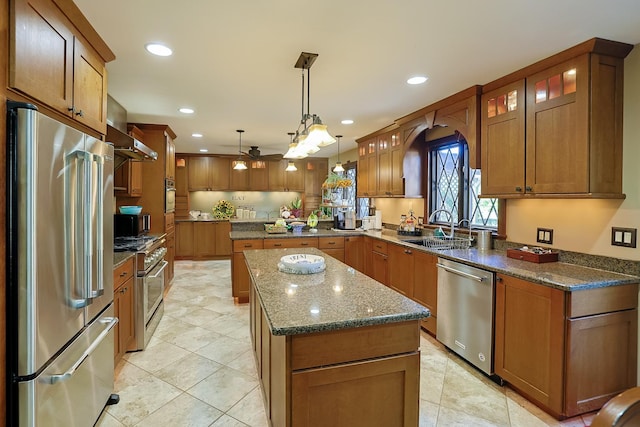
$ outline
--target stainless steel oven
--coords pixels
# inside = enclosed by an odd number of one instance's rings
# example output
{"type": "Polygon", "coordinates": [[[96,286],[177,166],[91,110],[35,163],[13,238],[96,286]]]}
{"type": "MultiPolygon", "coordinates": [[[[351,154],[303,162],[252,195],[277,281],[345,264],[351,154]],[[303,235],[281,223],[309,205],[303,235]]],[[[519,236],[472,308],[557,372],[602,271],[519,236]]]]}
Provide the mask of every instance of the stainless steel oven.
{"type": "Polygon", "coordinates": [[[171,213],[175,211],[175,195],[176,197],[175,181],[167,179],[165,182],[165,213],[171,213]]]}
{"type": "Polygon", "coordinates": [[[134,296],[134,317],[135,341],[128,349],[129,351],[144,350],[152,336],[164,312],[163,300],[164,286],[164,270],[168,264],[164,257],[167,251],[166,240],[164,236],[148,236],[116,237],[114,244],[114,251],[128,251],[136,253],[136,282],[134,296]]]}

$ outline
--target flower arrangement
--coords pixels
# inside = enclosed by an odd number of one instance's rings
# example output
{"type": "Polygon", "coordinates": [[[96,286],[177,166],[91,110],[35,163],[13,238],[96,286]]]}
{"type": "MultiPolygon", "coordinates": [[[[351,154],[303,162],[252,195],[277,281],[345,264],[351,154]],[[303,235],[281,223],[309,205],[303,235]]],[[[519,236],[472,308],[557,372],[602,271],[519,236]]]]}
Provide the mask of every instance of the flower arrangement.
{"type": "Polygon", "coordinates": [[[328,176],[322,185],[322,189],[330,189],[345,188],[353,185],[352,179],[343,177],[342,176],[332,172],[328,176]]]}
{"type": "Polygon", "coordinates": [[[228,219],[232,217],[234,213],[235,209],[232,203],[228,201],[224,200],[220,200],[220,201],[216,203],[212,209],[214,218],[217,219],[228,219]]]}

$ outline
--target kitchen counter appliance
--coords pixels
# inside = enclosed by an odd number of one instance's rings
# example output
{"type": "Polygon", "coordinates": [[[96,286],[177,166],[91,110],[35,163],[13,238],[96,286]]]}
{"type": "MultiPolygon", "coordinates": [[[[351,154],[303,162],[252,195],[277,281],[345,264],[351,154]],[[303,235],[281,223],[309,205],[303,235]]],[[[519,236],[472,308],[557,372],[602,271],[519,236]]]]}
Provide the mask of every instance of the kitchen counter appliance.
{"type": "Polygon", "coordinates": [[[8,101],[7,106],[7,290],[7,426],[87,426],[95,423],[105,405],[116,401],[117,396],[111,394],[114,386],[114,327],[117,322],[113,307],[113,147],[38,112],[34,105],[8,101]]]}
{"type": "Polygon", "coordinates": [[[163,259],[167,251],[165,237],[144,236],[139,239],[144,243],[142,247],[136,250],[136,275],[134,316],[135,338],[134,345],[127,350],[144,350],[158,325],[163,315],[164,310],[163,297],[165,284],[164,271],[169,263],[163,259]]]}
{"type": "Polygon", "coordinates": [[[437,279],[438,291],[437,297],[438,317],[436,336],[443,344],[498,382],[501,382],[493,373],[494,312],[495,275],[491,272],[438,257],[437,265],[438,269],[437,279]]]}

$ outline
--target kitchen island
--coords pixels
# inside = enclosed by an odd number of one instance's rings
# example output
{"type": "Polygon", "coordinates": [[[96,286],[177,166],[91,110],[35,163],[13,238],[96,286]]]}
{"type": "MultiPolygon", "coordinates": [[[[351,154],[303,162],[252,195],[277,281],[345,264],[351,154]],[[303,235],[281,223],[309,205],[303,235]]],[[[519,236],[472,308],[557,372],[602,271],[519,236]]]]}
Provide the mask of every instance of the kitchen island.
{"type": "Polygon", "coordinates": [[[418,426],[420,354],[419,350],[420,320],[430,315],[427,309],[315,248],[290,248],[266,250],[246,250],[244,254],[251,278],[250,317],[251,337],[264,397],[267,416],[273,426],[305,426],[320,425],[343,426],[418,426]],[[302,275],[279,272],[277,265],[283,255],[301,253],[325,256],[326,270],[317,274],[302,275]]]}

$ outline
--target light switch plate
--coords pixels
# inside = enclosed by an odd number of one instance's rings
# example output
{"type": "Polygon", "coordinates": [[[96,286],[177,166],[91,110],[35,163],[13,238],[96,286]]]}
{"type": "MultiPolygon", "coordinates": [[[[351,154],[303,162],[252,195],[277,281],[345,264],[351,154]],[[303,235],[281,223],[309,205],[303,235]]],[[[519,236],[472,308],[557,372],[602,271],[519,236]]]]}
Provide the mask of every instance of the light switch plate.
{"type": "Polygon", "coordinates": [[[612,227],[611,241],[611,245],[616,246],[621,246],[625,247],[636,248],[637,229],[635,228],[612,227]]]}
{"type": "Polygon", "coordinates": [[[541,228],[537,228],[537,239],[536,239],[538,243],[551,244],[553,243],[553,229],[541,228]]]}

